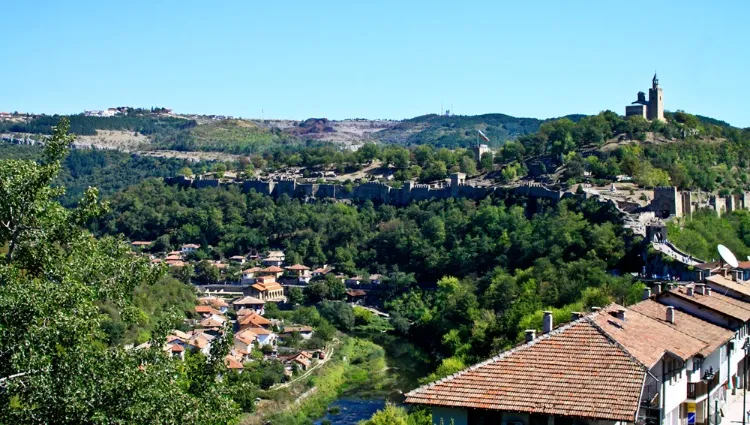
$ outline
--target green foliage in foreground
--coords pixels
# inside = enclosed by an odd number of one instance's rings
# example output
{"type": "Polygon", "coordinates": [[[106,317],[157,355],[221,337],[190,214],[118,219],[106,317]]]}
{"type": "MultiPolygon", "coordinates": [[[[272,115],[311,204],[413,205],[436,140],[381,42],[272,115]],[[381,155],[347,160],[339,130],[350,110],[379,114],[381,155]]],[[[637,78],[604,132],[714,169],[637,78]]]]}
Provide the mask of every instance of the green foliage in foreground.
{"type": "Polygon", "coordinates": [[[671,242],[686,252],[705,261],[710,261],[720,258],[716,248],[719,243],[727,246],[736,256],[741,261],[745,261],[750,253],[750,211],[740,210],[718,217],[714,211],[706,210],[694,213],[692,217],[673,221],[668,224],[668,237],[671,242]]]}
{"type": "Polygon", "coordinates": [[[377,412],[368,420],[359,422],[359,425],[432,425],[432,420],[431,413],[426,409],[416,409],[410,413],[404,408],[389,404],[384,409],[377,412]]]}
{"type": "Polygon", "coordinates": [[[5,160],[0,163],[0,244],[6,250],[0,258],[0,417],[4,423],[24,424],[39,423],[72,424],[144,424],[163,423],[218,424],[234,423],[239,413],[237,406],[216,381],[217,374],[224,371],[223,359],[230,340],[217,337],[208,358],[187,369],[183,363],[168,358],[162,349],[168,327],[159,325],[151,340],[151,349],[126,350],[119,346],[107,346],[101,327],[105,316],[99,313],[99,305],[105,302],[114,306],[126,321],[135,318],[130,299],[136,286],[155,283],[164,270],[151,266],[145,258],[128,255],[129,247],[112,238],[95,239],[82,227],[83,223],[101,213],[106,206],[98,203],[96,189],[88,190],[76,209],[65,209],[56,199],[62,191],[51,187],[71,139],[67,136],[68,124],[62,121],[48,142],[40,161],[5,160]]]}

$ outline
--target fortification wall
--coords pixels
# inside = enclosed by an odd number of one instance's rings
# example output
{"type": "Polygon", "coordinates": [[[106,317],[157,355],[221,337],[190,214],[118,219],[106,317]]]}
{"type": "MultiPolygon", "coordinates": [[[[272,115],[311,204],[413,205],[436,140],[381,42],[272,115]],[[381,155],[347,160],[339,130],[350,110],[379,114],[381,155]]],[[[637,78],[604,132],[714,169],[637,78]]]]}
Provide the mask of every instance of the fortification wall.
{"type": "Polygon", "coordinates": [[[196,188],[217,187],[220,185],[220,181],[217,179],[201,179],[193,181],[193,186],[196,188]]]}
{"type": "Polygon", "coordinates": [[[257,180],[250,180],[243,182],[242,188],[243,192],[249,192],[254,189],[257,193],[262,194],[269,196],[271,195],[273,190],[274,182],[257,180]]]}
{"type": "Polygon", "coordinates": [[[369,200],[375,202],[390,203],[390,192],[391,188],[387,184],[379,182],[369,182],[355,187],[351,197],[360,201],[369,200]]]}
{"type": "Polygon", "coordinates": [[[295,197],[296,184],[296,180],[283,180],[276,182],[275,187],[272,193],[274,196],[279,197],[283,195],[286,195],[290,197],[295,197]]]}

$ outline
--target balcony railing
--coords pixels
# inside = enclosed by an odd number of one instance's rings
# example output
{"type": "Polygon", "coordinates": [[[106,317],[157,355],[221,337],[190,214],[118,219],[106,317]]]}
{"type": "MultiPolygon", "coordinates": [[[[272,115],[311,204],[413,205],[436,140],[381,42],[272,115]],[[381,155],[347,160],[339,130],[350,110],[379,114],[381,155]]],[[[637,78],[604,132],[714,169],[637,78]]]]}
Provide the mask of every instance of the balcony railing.
{"type": "Polygon", "coordinates": [[[695,400],[704,396],[708,394],[710,388],[711,391],[719,385],[719,375],[717,372],[709,383],[699,381],[701,382],[688,383],[687,392],[687,398],[690,399],[695,400]]]}

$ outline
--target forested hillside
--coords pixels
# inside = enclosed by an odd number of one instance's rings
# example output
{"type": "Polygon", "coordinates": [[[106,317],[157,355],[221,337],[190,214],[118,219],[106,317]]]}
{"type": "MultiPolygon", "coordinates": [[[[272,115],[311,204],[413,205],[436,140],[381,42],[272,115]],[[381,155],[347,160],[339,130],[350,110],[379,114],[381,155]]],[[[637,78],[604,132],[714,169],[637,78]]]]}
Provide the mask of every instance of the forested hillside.
{"type": "Polygon", "coordinates": [[[179,189],[150,179],[111,198],[112,212],[93,225],[99,234],[122,234],[133,239],[155,240],[160,251],[188,242],[212,247],[203,254],[216,258],[247,253],[250,249],[283,248],[289,264],[300,262],[312,266],[333,265],[337,271],[351,276],[378,273],[387,275],[387,301],[403,333],[415,329],[413,336],[433,335],[421,343],[443,356],[480,356],[516,340],[518,331],[534,322],[536,313],[547,307],[576,306],[607,303],[608,297],[622,301],[641,295],[630,279],[612,276],[608,270],[638,270],[640,266],[636,249],[617,221],[617,213],[594,200],[568,200],[547,208],[545,212],[527,218],[521,205],[507,205],[503,199],[488,199],[481,202],[449,199],[415,204],[403,208],[367,203],[358,207],[339,203],[306,204],[284,197],[277,200],[253,193],[244,194],[235,188],[179,189]],[[445,276],[456,277],[441,281],[438,292],[421,291],[417,282],[432,285],[445,276]]]}
{"type": "Polygon", "coordinates": [[[668,229],[668,237],[671,242],[688,253],[705,261],[710,261],[718,259],[717,245],[722,244],[729,247],[741,262],[747,260],[750,253],[750,211],[740,210],[718,217],[714,211],[706,210],[693,213],[692,218],[686,218],[670,221],[668,229]]]}
{"type": "MultiPolygon", "coordinates": [[[[98,150],[78,149],[70,152],[62,161],[62,168],[54,184],[66,188],[65,194],[60,198],[64,206],[74,206],[88,187],[97,187],[101,195],[107,197],[123,189],[140,182],[149,177],[167,177],[174,176],[184,167],[189,164],[183,160],[131,155],[127,153],[111,150],[98,150]]],[[[0,143],[0,159],[21,159],[36,160],[41,159],[44,150],[38,146],[18,145],[0,143]]]]}

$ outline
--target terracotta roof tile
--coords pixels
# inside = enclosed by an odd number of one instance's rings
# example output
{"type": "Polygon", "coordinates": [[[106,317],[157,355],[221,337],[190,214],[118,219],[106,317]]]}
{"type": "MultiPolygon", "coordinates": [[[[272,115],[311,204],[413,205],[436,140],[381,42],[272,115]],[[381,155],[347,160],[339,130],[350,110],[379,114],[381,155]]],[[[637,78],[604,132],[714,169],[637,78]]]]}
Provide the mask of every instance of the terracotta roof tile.
{"type": "Polygon", "coordinates": [[[303,271],[310,270],[310,268],[306,266],[300,264],[296,264],[291,266],[286,267],[287,270],[298,271],[303,271]]]}
{"type": "Polygon", "coordinates": [[[705,321],[701,319],[681,311],[674,309],[674,323],[667,322],[666,317],[667,306],[659,303],[653,300],[649,299],[630,306],[629,309],[657,320],[670,327],[676,330],[686,334],[707,344],[699,354],[705,357],[709,355],[728,341],[735,336],[733,332],[705,321]]]}
{"type": "Polygon", "coordinates": [[[718,293],[712,290],[711,295],[702,295],[694,291],[692,296],[687,294],[687,288],[682,285],[665,293],[707,308],[716,311],[740,321],[747,322],[750,318],[750,304],[732,298],[718,293]]]}
{"type": "Polygon", "coordinates": [[[586,317],[472,367],[447,378],[417,389],[407,394],[406,403],[521,412],[634,422],[639,406],[639,401],[646,372],[644,366],[609,338],[586,317]]]}
{"type": "Polygon", "coordinates": [[[741,294],[745,296],[750,296],[750,285],[736,282],[721,275],[713,275],[706,278],[705,280],[721,288],[731,290],[741,294]]]}
{"type": "Polygon", "coordinates": [[[625,348],[626,350],[643,364],[650,368],[658,362],[666,352],[670,352],[686,360],[702,351],[708,345],[700,340],[672,328],[661,322],[641,313],[624,308],[613,303],[591,319],[606,333],[625,348]],[[618,310],[625,310],[625,321],[616,316],[618,310]]]}

